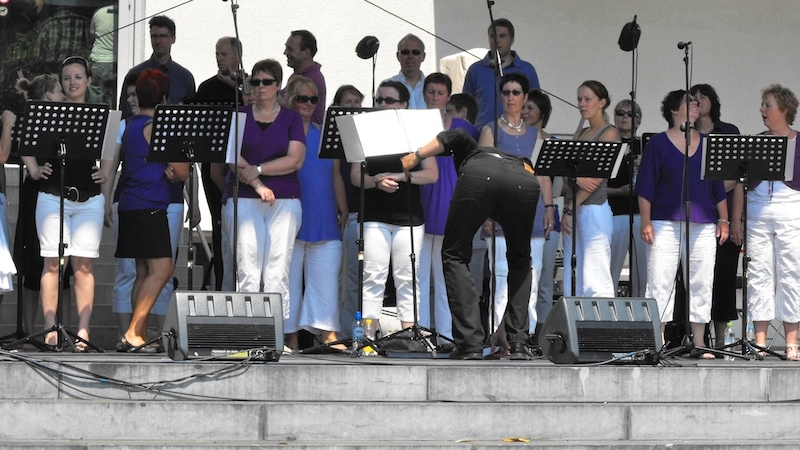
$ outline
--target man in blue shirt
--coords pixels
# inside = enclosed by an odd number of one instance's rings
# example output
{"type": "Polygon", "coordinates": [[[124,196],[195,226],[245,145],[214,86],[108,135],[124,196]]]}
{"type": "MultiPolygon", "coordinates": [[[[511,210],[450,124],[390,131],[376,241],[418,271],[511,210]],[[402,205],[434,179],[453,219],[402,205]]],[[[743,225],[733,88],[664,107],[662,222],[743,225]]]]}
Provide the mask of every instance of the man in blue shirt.
{"type": "MultiPolygon", "coordinates": [[[[151,58],[131,69],[128,73],[140,73],[149,68],[159,69],[170,77],[169,97],[168,104],[179,104],[195,95],[196,86],[193,75],[185,68],[172,60],[171,55],[171,48],[175,41],[175,22],[166,16],[154,16],[149,22],[151,44],[153,51],[151,58]]],[[[119,108],[122,112],[123,119],[131,118],[132,114],[130,107],[126,100],[127,94],[123,91],[120,96],[119,103],[119,108]]]]}
{"type": "Polygon", "coordinates": [[[463,88],[463,92],[470,94],[474,97],[478,104],[479,110],[475,125],[479,130],[485,125],[495,120],[492,102],[496,98],[498,115],[502,114],[503,110],[500,100],[499,91],[495,97],[495,81],[494,77],[495,65],[495,41],[492,30],[497,29],[497,50],[499,54],[504,74],[519,72],[525,75],[529,79],[531,90],[540,88],[538,78],[535,68],[529,63],[521,59],[517,53],[511,50],[514,40],[514,25],[507,19],[502,18],[495,20],[488,30],[490,50],[482,60],[471,65],[467,72],[463,88]]]}
{"type": "Polygon", "coordinates": [[[426,56],[424,44],[420,38],[412,34],[408,34],[399,41],[396,55],[401,67],[401,71],[390,79],[393,81],[398,81],[405,85],[410,94],[409,109],[427,109],[424,99],[423,92],[423,88],[425,77],[420,68],[426,56]]]}

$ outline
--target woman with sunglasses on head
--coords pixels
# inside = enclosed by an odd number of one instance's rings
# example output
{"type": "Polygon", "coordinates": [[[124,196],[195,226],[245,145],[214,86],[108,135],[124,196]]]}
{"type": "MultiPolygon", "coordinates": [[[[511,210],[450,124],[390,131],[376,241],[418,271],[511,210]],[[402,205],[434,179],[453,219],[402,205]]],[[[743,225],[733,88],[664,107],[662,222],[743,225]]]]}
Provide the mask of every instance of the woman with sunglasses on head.
{"type": "MultiPolygon", "coordinates": [[[[609,179],[607,187],[608,200],[613,216],[613,231],[611,243],[611,272],[613,279],[614,289],[618,289],[619,278],[629,249],[631,228],[629,215],[633,214],[633,252],[629,260],[629,287],[633,297],[644,297],[647,278],[647,269],[646,246],[637,230],[641,228],[638,201],[634,196],[631,204],[631,169],[636,173],[640,160],[640,139],[634,139],[632,147],[628,146],[628,153],[624,159],[616,177],[609,179]]],[[[614,121],[623,142],[630,143],[634,125],[638,126],[641,121],[641,110],[638,104],[633,109],[631,99],[619,101],[614,109],[615,113],[614,121]]]]}
{"type": "MultiPolygon", "coordinates": [[[[416,280],[412,279],[412,264],[410,257],[412,246],[411,238],[413,233],[413,248],[417,252],[421,249],[424,236],[424,215],[420,198],[419,186],[435,182],[438,176],[438,167],[434,158],[429,158],[420,164],[409,182],[402,170],[402,166],[397,155],[367,158],[364,185],[364,236],[363,319],[372,319],[376,330],[382,311],[385,287],[391,263],[397,300],[397,316],[403,329],[412,326],[415,320],[413,302],[418,301],[413,295],[416,280]]],[[[408,107],[410,95],[408,89],[398,81],[385,80],[379,85],[376,100],[376,107],[380,109],[404,109],[408,107]]],[[[361,187],[360,164],[351,164],[351,181],[356,187],[361,187]]]]}
{"type": "MultiPolygon", "coordinates": [[[[16,226],[14,249],[14,258],[17,264],[18,273],[23,279],[23,293],[22,314],[25,333],[32,334],[34,325],[38,311],[43,265],[43,260],[40,255],[40,247],[39,240],[36,230],[36,219],[35,214],[38,194],[40,189],[41,181],[33,178],[29,169],[20,189],[19,216],[16,226]]],[[[28,100],[37,100],[53,102],[63,102],[65,98],[60,81],[59,76],[54,74],[43,74],[35,77],[31,80],[25,79],[17,80],[16,89],[28,100]]],[[[69,287],[68,278],[72,275],[71,268],[67,267],[62,286],[63,292],[62,297],[68,301],[69,297],[69,287]]],[[[52,172],[52,167],[48,161],[39,167],[37,159],[33,158],[34,164],[38,166],[38,171],[43,171],[48,175],[52,172]]],[[[62,314],[69,311],[69,308],[62,308],[62,314]]],[[[68,316],[62,316],[62,321],[67,322],[68,316]]]]}
{"type": "MultiPolygon", "coordinates": [[[[717,237],[721,243],[728,239],[729,225],[723,181],[709,181],[701,179],[701,166],[703,155],[701,135],[694,128],[690,132],[690,140],[688,149],[685,131],[680,130],[687,121],[694,123],[698,116],[697,104],[683,89],[669,92],[662,102],[662,114],[669,126],[668,130],[651,138],[643,154],[635,189],[638,199],[641,218],[641,235],[648,247],[648,276],[645,297],[657,299],[663,335],[666,323],[673,320],[675,297],[675,276],[681,255],[686,253],[684,233],[689,233],[689,322],[695,346],[704,346],[705,325],[711,320],[711,297],[717,237]],[[684,167],[688,151],[688,193],[691,206],[689,229],[685,229],[686,216],[684,199],[680,193],[684,191],[684,167]]],[[[691,357],[713,360],[714,354],[692,351],[691,357]]]]}
{"type": "Polygon", "coordinates": [[[301,224],[301,190],[297,172],[303,164],[306,154],[305,135],[301,116],[295,111],[281,107],[277,97],[283,73],[280,63],[271,59],[258,61],[253,67],[249,83],[256,96],[254,103],[241,109],[246,115],[238,168],[238,181],[233,178],[234,168],[231,164],[223,199],[223,235],[233,229],[233,201],[234,183],[238,183],[238,237],[235,251],[240,292],[262,292],[279,293],[282,299],[284,320],[288,319],[291,302],[289,287],[289,269],[294,242],[301,224]]]}
{"type": "MultiPolygon", "coordinates": [[[[724,332],[728,321],[733,321],[739,318],[736,303],[736,283],[741,245],[735,243],[732,238],[718,245],[715,264],[711,314],[714,327],[715,344],[719,345],[724,342],[724,332]]],[[[721,110],[720,100],[715,89],[707,84],[697,84],[691,88],[690,93],[698,104],[698,111],[699,117],[695,123],[695,127],[701,135],[716,134],[741,134],[737,126],[720,120],[721,110]]],[[[733,199],[733,193],[736,181],[726,181],[724,183],[727,194],[729,217],[732,217],[733,199]]]]}
{"type": "MultiPolygon", "coordinates": [[[[766,130],[762,134],[773,136],[786,136],[789,148],[794,148],[793,177],[791,181],[771,181],[749,178],[747,202],[747,232],[748,272],[747,295],[749,316],[753,320],[756,346],[767,348],[767,333],[771,320],[777,319],[783,322],[787,361],[800,361],[800,352],[798,341],[798,324],[800,320],[800,241],[800,212],[797,207],[800,200],[800,153],[798,132],[792,128],[800,103],[796,95],[789,89],[778,84],[774,84],[762,89],[760,113],[766,130]]],[[[734,194],[735,202],[732,219],[732,238],[741,246],[743,236],[743,185],[737,184],[734,194]]]]}
{"type": "MultiPolygon", "coordinates": [[[[303,76],[297,75],[292,77],[287,86],[287,105],[299,113],[302,119],[308,151],[304,162],[298,173],[301,189],[302,220],[294,246],[289,274],[289,285],[291,296],[291,307],[288,321],[284,321],[284,331],[287,335],[286,345],[293,350],[298,348],[298,331],[302,328],[319,335],[322,344],[333,344],[338,340],[337,333],[339,329],[338,288],[342,251],[342,233],[348,214],[344,186],[339,167],[340,159],[319,159],[318,151],[321,134],[319,126],[311,122],[317,104],[320,100],[316,86],[313,81],[303,76]]],[[[330,347],[339,350],[346,350],[346,346],[339,343],[330,347]]]]}
{"type": "MultiPolygon", "coordinates": [[[[96,167],[94,159],[71,159],[68,154],[64,162],[65,169],[62,192],[58,158],[48,159],[49,169],[37,165],[35,157],[22,157],[33,179],[42,179],[36,207],[36,220],[42,255],[45,261],[41,281],[41,296],[44,313],[44,328],[49,329],[56,325],[56,309],[58,305],[59,253],[60,197],[64,196],[64,250],[65,262],[71,262],[75,281],[75,299],[79,315],[77,336],[82,339],[75,343],[77,351],[86,351],[85,341],[89,341],[89,327],[94,299],[95,281],[93,271],[93,260],[99,256],[99,247],[102,234],[104,211],[104,198],[101,194],[101,186],[106,180],[106,175],[113,161],[102,160],[102,167],[96,167]]],[[[87,103],[88,89],[91,83],[91,68],[83,57],[69,57],[62,63],[61,84],[68,103],[87,103]]],[[[50,332],[44,342],[49,345],[58,345],[58,332],[50,332]]]]}
{"type": "MultiPolygon", "coordinates": [[[[503,229],[496,226],[496,248],[493,252],[491,234],[491,223],[487,221],[484,228],[488,250],[490,268],[493,260],[496,256],[495,270],[494,315],[493,344],[498,344],[503,355],[510,349],[506,336],[505,326],[501,326],[505,319],[506,307],[517,293],[509,291],[508,286],[514,286],[518,283],[510,278],[517,276],[509,272],[508,258],[530,258],[531,291],[524,294],[528,311],[529,335],[534,330],[536,321],[536,303],[538,295],[538,282],[541,271],[543,241],[536,240],[532,234],[530,238],[531,247],[522,254],[520,249],[507,248],[503,229]]],[[[529,89],[529,80],[522,73],[510,73],[500,79],[500,99],[503,109],[501,116],[495,121],[484,126],[478,141],[479,146],[490,147],[494,146],[494,134],[497,133],[497,147],[510,155],[534,160],[533,151],[538,135],[537,128],[528,126],[522,118],[522,112],[529,89]]],[[[554,225],[554,210],[552,192],[552,183],[549,177],[537,175],[540,197],[543,202],[543,221],[544,235],[548,236],[554,225]]],[[[521,349],[516,349],[518,354],[521,349]]]]}
{"type": "MultiPolygon", "coordinates": [[[[569,185],[569,178],[564,178],[565,202],[561,225],[564,241],[564,293],[571,294],[574,281],[576,296],[597,297],[615,297],[616,293],[610,269],[612,228],[612,214],[607,199],[607,179],[579,177],[577,181],[578,188],[575,200],[578,208],[573,212],[573,190],[569,185]],[[576,280],[571,279],[572,232],[576,233],[576,251],[577,261],[576,280]]],[[[619,131],[610,123],[606,110],[610,105],[610,98],[607,90],[603,84],[594,80],[587,80],[579,86],[577,93],[578,106],[581,114],[581,123],[588,122],[589,127],[577,130],[572,140],[611,142],[620,141],[619,131]]]]}

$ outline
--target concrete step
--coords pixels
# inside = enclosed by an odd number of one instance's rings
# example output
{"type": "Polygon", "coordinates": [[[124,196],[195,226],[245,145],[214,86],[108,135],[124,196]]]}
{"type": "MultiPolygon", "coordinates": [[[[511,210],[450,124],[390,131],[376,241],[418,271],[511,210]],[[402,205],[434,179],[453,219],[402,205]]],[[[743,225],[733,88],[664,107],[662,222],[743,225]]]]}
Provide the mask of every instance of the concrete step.
{"type": "Polygon", "coordinates": [[[700,362],[677,359],[684,367],[586,366],[557,366],[546,360],[465,362],[461,361],[290,355],[275,363],[172,361],[161,355],[6,353],[0,365],[0,415],[14,418],[14,427],[0,427],[0,445],[48,446],[50,442],[80,444],[82,448],[112,444],[126,448],[230,448],[287,446],[305,448],[494,448],[511,444],[504,439],[530,439],[530,445],[563,448],[787,448],[798,443],[793,427],[800,390],[793,365],[777,360],[757,362],[700,362]],[[43,411],[60,420],[41,420],[43,411]]]}

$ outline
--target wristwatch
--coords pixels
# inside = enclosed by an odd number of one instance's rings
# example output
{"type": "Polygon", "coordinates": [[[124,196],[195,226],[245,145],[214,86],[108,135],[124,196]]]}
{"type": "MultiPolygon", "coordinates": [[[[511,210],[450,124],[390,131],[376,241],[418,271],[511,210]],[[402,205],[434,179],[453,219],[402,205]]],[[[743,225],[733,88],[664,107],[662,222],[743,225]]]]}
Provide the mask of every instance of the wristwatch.
{"type": "Polygon", "coordinates": [[[257,164],[259,165],[256,165],[256,169],[259,175],[263,174],[262,173],[262,168],[261,164],[257,164]]]}

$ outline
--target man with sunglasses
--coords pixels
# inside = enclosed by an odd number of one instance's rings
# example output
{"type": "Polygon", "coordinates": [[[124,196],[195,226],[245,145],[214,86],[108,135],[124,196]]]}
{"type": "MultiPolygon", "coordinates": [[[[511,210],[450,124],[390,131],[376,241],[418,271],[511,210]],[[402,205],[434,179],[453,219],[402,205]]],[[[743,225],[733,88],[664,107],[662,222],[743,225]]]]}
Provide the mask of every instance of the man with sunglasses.
{"type": "Polygon", "coordinates": [[[427,109],[424,99],[423,90],[424,81],[425,77],[420,68],[426,56],[424,44],[420,38],[412,34],[407,34],[398,43],[398,47],[396,55],[401,67],[400,72],[389,80],[401,82],[408,89],[410,96],[409,109],[427,109]]]}
{"type": "MultiPolygon", "coordinates": [[[[196,84],[193,76],[189,70],[174,61],[171,57],[171,48],[176,39],[176,32],[175,22],[166,16],[153,16],[149,22],[151,44],[153,51],[150,59],[132,68],[128,73],[141,73],[150,68],[157,69],[168,75],[170,79],[169,95],[168,104],[179,104],[195,95],[196,84]]],[[[128,119],[133,115],[130,106],[126,100],[127,95],[124,91],[120,93],[119,108],[122,112],[123,119],[128,119]]]]}
{"type": "Polygon", "coordinates": [[[514,40],[514,26],[507,18],[495,19],[488,29],[488,33],[490,50],[483,59],[471,65],[467,71],[463,88],[463,92],[473,95],[478,104],[478,116],[474,124],[479,129],[495,120],[493,102],[496,97],[498,116],[503,114],[499,91],[495,97],[495,80],[494,73],[496,69],[494,29],[497,29],[497,48],[504,74],[519,72],[526,76],[529,80],[531,89],[539,89],[539,81],[535,68],[529,63],[521,59],[517,53],[511,50],[514,40]]]}
{"type": "MultiPolygon", "coordinates": [[[[290,37],[286,40],[284,54],[287,59],[287,65],[293,69],[293,75],[289,77],[289,81],[296,75],[302,75],[312,80],[317,88],[319,100],[316,106],[312,119],[312,123],[322,124],[324,117],[326,98],[326,88],[325,79],[321,71],[321,65],[313,60],[317,52],[317,41],[314,35],[307,30],[297,30],[291,32],[290,37]]],[[[282,105],[286,95],[286,88],[280,91],[280,98],[282,105]]]]}

